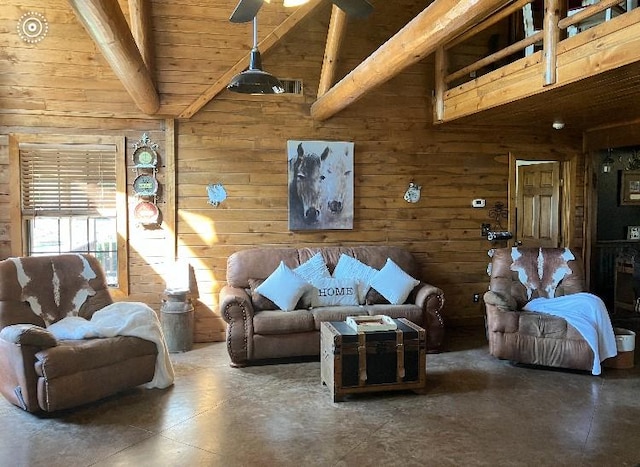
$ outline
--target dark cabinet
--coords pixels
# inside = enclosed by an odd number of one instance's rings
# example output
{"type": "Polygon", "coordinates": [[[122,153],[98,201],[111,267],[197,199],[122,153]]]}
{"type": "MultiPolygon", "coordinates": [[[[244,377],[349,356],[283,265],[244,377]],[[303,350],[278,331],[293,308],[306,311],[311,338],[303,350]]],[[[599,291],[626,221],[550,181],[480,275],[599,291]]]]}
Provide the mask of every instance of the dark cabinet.
{"type": "Polygon", "coordinates": [[[615,277],[614,300],[614,307],[616,315],[623,315],[631,313],[640,313],[639,304],[637,296],[639,283],[638,279],[634,279],[634,263],[632,258],[621,257],[617,260],[615,277]]]}

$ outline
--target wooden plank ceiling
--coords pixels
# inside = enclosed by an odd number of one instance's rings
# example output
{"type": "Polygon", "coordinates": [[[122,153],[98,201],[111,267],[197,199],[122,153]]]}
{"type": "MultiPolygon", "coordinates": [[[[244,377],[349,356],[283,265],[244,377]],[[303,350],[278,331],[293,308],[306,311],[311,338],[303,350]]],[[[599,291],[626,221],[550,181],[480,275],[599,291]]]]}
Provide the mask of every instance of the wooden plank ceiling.
{"type": "MultiPolygon", "coordinates": [[[[87,33],[70,5],[85,3],[66,0],[9,0],[9,5],[0,6],[0,58],[4,62],[0,74],[0,108],[47,114],[76,114],[111,115],[111,109],[123,117],[121,102],[132,102],[130,116],[140,116],[141,111],[159,116],[188,118],[225,88],[226,81],[247,63],[252,40],[251,24],[232,24],[227,20],[238,0],[205,1],[201,0],[119,0],[124,16],[131,26],[135,36],[148,44],[151,35],[152,49],[143,45],[138,63],[146,63],[159,100],[159,109],[154,113],[155,102],[136,106],[135,93],[123,84],[123,75],[134,76],[126,70],[119,74],[104,52],[104,47],[90,30],[95,42],[87,40],[87,33]],[[17,19],[30,10],[42,13],[49,23],[48,36],[40,43],[25,43],[15,32],[17,19]],[[46,87],[35,76],[42,73],[51,78],[46,87]]],[[[539,127],[548,125],[561,114],[561,118],[574,129],[583,130],[640,118],[640,66],[636,63],[595,77],[457,120],[453,123],[539,127]]],[[[282,8],[282,0],[272,0],[260,10],[258,31],[265,68],[269,68],[268,49],[286,43],[286,33],[310,14],[325,16],[328,30],[332,6],[328,0],[314,0],[299,10],[282,8]]],[[[407,51],[405,44],[393,45],[395,31],[390,31],[389,43],[375,45],[414,55],[413,63],[420,60],[433,49],[417,46],[407,51]]],[[[459,0],[458,4],[473,3],[475,8],[490,10],[509,3],[509,0],[459,0]]],[[[417,42],[440,37],[424,35],[418,22],[411,34],[417,42]]],[[[339,54],[339,39],[328,45],[327,54],[333,62],[339,54]]],[[[338,95],[355,101],[354,92],[359,85],[355,83],[338,95]]],[[[319,102],[331,99],[332,91],[324,81],[319,102]]],[[[366,21],[378,28],[385,21],[374,12],[366,21]]],[[[395,70],[384,79],[389,79],[407,65],[401,61],[390,61],[395,70]]],[[[153,100],[153,94],[148,87],[142,86],[143,91],[137,100],[153,100]]],[[[415,0],[411,4],[445,4],[449,0],[415,0]]],[[[327,38],[327,31],[310,30],[308,34],[320,34],[327,38]]],[[[324,75],[333,75],[334,71],[325,64],[324,75]]],[[[329,118],[332,114],[323,109],[322,118],[329,118]]],[[[107,5],[106,0],[86,0],[107,5]]],[[[377,83],[364,83],[373,90],[377,83]]],[[[415,18],[406,18],[409,27],[415,18]]],[[[382,0],[370,0],[374,6],[382,0]]],[[[456,27],[469,26],[461,23],[456,27]]]]}

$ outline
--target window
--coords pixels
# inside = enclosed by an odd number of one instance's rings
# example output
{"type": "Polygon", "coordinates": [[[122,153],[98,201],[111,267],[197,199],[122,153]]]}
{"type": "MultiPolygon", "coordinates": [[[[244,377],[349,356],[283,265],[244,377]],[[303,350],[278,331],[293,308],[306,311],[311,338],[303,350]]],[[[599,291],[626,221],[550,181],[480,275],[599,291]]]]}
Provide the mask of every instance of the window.
{"type": "Polygon", "coordinates": [[[70,253],[87,253],[96,257],[102,264],[109,286],[120,290],[126,294],[128,290],[126,243],[126,196],[122,195],[126,188],[124,157],[118,156],[124,151],[124,141],[120,139],[99,137],[93,142],[80,141],[68,142],[20,140],[17,145],[18,151],[20,203],[22,254],[31,256],[70,253]]]}

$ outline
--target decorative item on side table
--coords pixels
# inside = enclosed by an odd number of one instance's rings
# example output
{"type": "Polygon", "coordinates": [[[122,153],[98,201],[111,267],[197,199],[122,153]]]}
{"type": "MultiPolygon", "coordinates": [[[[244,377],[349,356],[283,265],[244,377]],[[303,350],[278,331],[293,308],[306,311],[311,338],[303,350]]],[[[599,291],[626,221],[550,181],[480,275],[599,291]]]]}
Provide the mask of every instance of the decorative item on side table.
{"type": "Polygon", "coordinates": [[[357,332],[396,331],[397,326],[393,319],[385,315],[374,315],[372,316],[351,316],[346,318],[346,323],[357,332]]]}
{"type": "Polygon", "coordinates": [[[508,218],[508,211],[503,202],[496,202],[489,212],[489,217],[493,219],[496,223],[495,229],[489,229],[487,232],[487,240],[492,242],[501,241],[505,241],[513,238],[513,233],[508,231],[504,231],[500,220],[508,218]]]}
{"type": "Polygon", "coordinates": [[[637,226],[627,226],[627,240],[640,240],[640,226],[635,225],[637,226]]]}

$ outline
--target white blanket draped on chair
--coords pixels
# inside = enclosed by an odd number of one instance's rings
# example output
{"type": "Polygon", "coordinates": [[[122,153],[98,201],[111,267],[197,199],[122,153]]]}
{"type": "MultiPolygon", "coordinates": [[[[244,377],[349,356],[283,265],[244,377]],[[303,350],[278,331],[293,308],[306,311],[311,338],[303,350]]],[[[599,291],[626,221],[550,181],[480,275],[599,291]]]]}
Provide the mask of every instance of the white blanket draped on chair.
{"type": "Polygon", "coordinates": [[[535,298],[525,305],[524,310],[544,313],[563,318],[571,325],[576,328],[592,349],[594,354],[594,360],[592,374],[598,376],[601,372],[600,362],[608,358],[616,356],[617,352],[615,336],[608,312],[605,305],[600,298],[592,294],[582,292],[553,298],[535,298]]]}
{"type": "Polygon", "coordinates": [[[117,302],[104,307],[94,313],[90,321],[77,316],[68,316],[46,328],[58,339],[78,339],[123,336],[132,336],[153,342],[157,347],[158,352],[153,380],[145,384],[145,388],[165,388],[173,384],[174,378],[174,373],[166,344],[157,315],[150,307],[143,303],[137,302],[117,302]]]}

